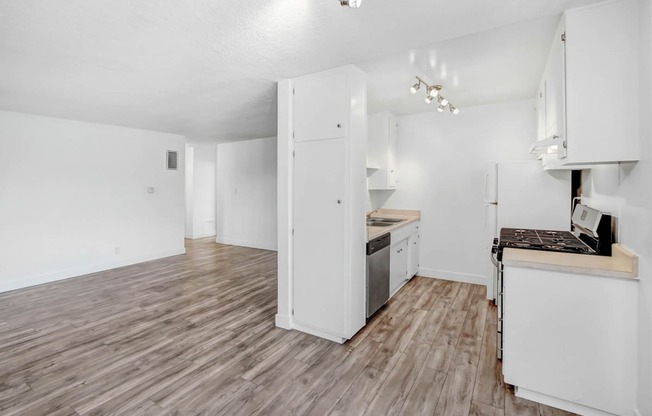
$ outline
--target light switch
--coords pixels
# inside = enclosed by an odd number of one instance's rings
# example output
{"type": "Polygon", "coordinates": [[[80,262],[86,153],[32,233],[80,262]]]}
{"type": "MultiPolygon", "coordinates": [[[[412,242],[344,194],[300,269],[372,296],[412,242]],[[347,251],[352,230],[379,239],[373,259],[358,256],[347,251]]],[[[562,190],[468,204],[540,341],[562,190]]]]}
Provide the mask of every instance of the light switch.
{"type": "Polygon", "coordinates": [[[154,192],[154,187],[149,187],[148,186],[147,191],[149,194],[153,194],[154,192]]]}

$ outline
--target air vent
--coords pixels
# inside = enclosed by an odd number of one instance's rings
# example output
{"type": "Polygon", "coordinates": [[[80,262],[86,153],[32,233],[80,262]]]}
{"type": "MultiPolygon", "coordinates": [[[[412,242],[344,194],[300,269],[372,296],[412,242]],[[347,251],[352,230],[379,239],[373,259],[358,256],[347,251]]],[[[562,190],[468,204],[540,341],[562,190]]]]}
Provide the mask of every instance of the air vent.
{"type": "Polygon", "coordinates": [[[172,151],[168,150],[167,153],[167,162],[166,166],[168,170],[177,170],[178,168],[178,151],[172,151]]]}

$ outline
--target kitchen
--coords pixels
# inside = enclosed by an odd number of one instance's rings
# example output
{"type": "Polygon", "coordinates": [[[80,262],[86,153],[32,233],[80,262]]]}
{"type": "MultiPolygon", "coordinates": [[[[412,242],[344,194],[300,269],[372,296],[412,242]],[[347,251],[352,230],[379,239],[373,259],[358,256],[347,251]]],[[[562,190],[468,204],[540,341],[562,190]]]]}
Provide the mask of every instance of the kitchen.
{"type": "MultiPolygon", "coordinates": [[[[517,161],[530,161],[540,175],[561,178],[568,175],[567,210],[557,215],[566,219],[566,226],[538,225],[535,212],[532,224],[518,223],[513,227],[570,229],[571,173],[566,169],[544,171],[543,162],[550,169],[556,153],[529,153],[536,140],[553,136],[538,133],[536,86],[544,76],[547,50],[555,37],[560,15],[505,25],[436,44],[434,62],[446,61],[450,74],[459,66],[486,73],[496,85],[484,89],[484,78],[477,77],[475,102],[464,96],[452,77],[444,78],[442,66],[430,70],[426,58],[432,51],[428,46],[369,60],[348,59],[359,69],[348,66],[339,69],[353,80],[346,88],[358,85],[357,97],[367,102],[366,109],[346,115],[347,121],[333,123],[334,135],[321,143],[341,136],[337,129],[360,138],[372,131],[378,118],[396,150],[396,176],[392,179],[380,159],[369,158],[369,143],[354,140],[342,144],[350,158],[336,170],[325,156],[329,150],[319,147],[313,160],[302,159],[310,143],[297,131],[297,140],[307,145],[303,148],[290,147],[291,126],[296,126],[291,104],[302,91],[298,86],[291,94],[290,85],[304,75],[296,72],[278,83],[278,145],[275,139],[217,145],[218,189],[217,242],[278,250],[278,307],[276,322],[280,327],[298,329],[340,342],[350,338],[367,323],[364,280],[350,281],[351,286],[335,288],[334,294],[350,293],[349,301],[332,308],[326,304],[329,318],[336,319],[340,310],[356,318],[338,337],[316,331],[292,318],[325,299],[328,289],[319,293],[321,300],[297,296],[303,282],[288,277],[297,260],[306,256],[305,269],[310,272],[320,267],[331,273],[343,264],[323,260],[346,258],[352,276],[364,276],[366,258],[365,245],[382,227],[365,228],[364,217],[406,220],[386,227],[384,231],[408,231],[389,244],[402,243],[406,248],[396,248],[405,265],[406,281],[392,281],[388,290],[395,300],[404,285],[410,292],[424,277],[477,285],[463,288],[487,286],[486,298],[493,299],[493,285],[488,282],[491,270],[483,185],[489,162],[498,162],[498,168],[517,161]],[[251,172],[265,180],[264,190],[274,186],[268,158],[278,159],[278,195],[268,195],[254,204],[230,205],[226,202],[245,198],[250,187],[235,183],[245,176],[246,154],[255,154],[266,168],[251,172]],[[346,234],[335,252],[324,246],[334,228],[329,221],[342,213],[324,210],[327,183],[316,186],[312,181],[338,178],[349,185],[347,197],[333,198],[333,207],[346,207],[346,234]],[[429,106],[422,102],[427,86],[410,95],[416,77],[444,86],[439,92],[460,110],[459,114],[437,112],[436,101],[429,106]],[[294,202],[291,166],[306,169],[300,194],[313,204],[290,215],[294,202]],[[264,242],[256,232],[245,236],[246,217],[258,218],[263,210],[266,219],[250,229],[266,229],[264,242]],[[508,79],[521,71],[524,76],[511,83],[530,87],[526,95],[519,96],[508,79]],[[501,75],[499,61],[510,62],[512,70],[501,75]],[[268,229],[275,219],[278,223],[278,241],[268,229]],[[289,248],[296,239],[305,239],[294,247],[304,252],[290,252],[289,248]],[[278,212],[268,206],[274,197],[278,198],[278,212]],[[487,49],[498,55],[483,62],[487,49]],[[519,57],[525,56],[530,64],[520,68],[519,57]],[[406,70],[411,53],[417,62],[406,70]],[[382,177],[385,182],[373,187],[372,182],[382,177]],[[252,146],[238,154],[237,147],[252,146]],[[499,55],[501,41],[506,55],[499,55]],[[239,172],[227,181],[229,172],[239,172]],[[302,221],[311,228],[297,227],[302,221]],[[461,50],[457,58],[452,51],[461,50]]],[[[596,123],[609,115],[636,114],[634,131],[623,136],[640,137],[640,155],[634,158],[617,158],[605,163],[580,162],[582,203],[616,217],[616,241],[638,255],[638,277],[636,293],[623,297],[630,300],[628,338],[636,348],[628,352],[636,356],[637,369],[626,382],[628,391],[619,393],[632,411],[649,415],[650,358],[649,255],[650,201],[649,136],[650,94],[641,93],[623,105],[628,90],[620,84],[635,80],[636,91],[649,91],[649,2],[641,1],[641,27],[631,26],[642,33],[635,55],[634,72],[610,81],[604,92],[607,110],[590,107],[596,123]]],[[[328,98],[335,88],[310,87],[303,109],[316,105],[320,114],[329,113],[328,98]]],[[[528,396],[532,400],[561,408],[565,405],[541,396],[528,396]]],[[[566,404],[566,410],[582,414],[597,414],[566,404]]],[[[611,153],[627,148],[627,138],[620,140],[611,153]]],[[[348,13],[374,8],[367,2],[358,10],[339,9],[348,13]]],[[[157,187],[153,189],[154,196],[168,196],[157,187]]],[[[609,137],[620,136],[612,131],[597,133],[609,137]]],[[[319,320],[325,315],[322,309],[313,315],[319,320]]],[[[608,406],[601,411],[621,414],[608,406]]],[[[306,292],[314,292],[317,286],[309,286],[306,292]]],[[[460,81],[472,79],[462,73],[460,81]]],[[[252,137],[270,137],[266,132],[252,137]]],[[[316,120],[305,123],[309,130],[316,120]]],[[[119,255],[118,246],[109,249],[119,255]]]]}
{"type": "MultiPolygon", "coordinates": [[[[624,170],[639,160],[638,113],[629,106],[606,106],[601,104],[604,80],[612,79],[607,100],[626,104],[636,101],[639,58],[636,5],[613,2],[567,11],[549,38],[551,44],[531,115],[526,113],[527,102],[502,104],[506,134],[501,136],[498,116],[482,126],[479,114],[454,113],[442,101],[448,89],[437,87],[439,112],[397,117],[386,111],[369,114],[367,126],[362,116],[366,75],[363,68],[369,68],[369,106],[379,107],[374,84],[378,62],[317,73],[279,83],[279,258],[288,257],[279,267],[279,292],[288,291],[286,304],[279,303],[277,326],[296,329],[340,343],[350,339],[380,307],[415,275],[487,285],[487,296],[498,304],[498,358],[503,359],[504,381],[515,386],[518,396],[581,414],[627,414],[635,401],[637,293],[639,257],[618,244],[611,255],[611,242],[623,242],[622,219],[608,215],[615,207],[600,201],[597,180],[619,185],[624,170]],[[615,280],[589,278],[566,299],[541,301],[559,312],[541,320],[528,315],[527,284],[519,296],[522,306],[510,306],[517,301],[505,294],[509,274],[525,274],[521,267],[579,274],[566,277],[568,286],[583,276],[610,276],[615,280]],[[548,230],[567,239],[527,248],[594,255],[596,265],[573,266],[567,263],[511,260],[515,255],[508,249],[505,264],[489,265],[490,241],[496,238],[494,252],[524,245],[507,243],[507,228],[548,230]],[[478,129],[462,139],[465,149],[437,141],[436,130],[471,129],[470,124],[478,129]],[[603,309],[620,311],[614,321],[588,335],[578,328],[595,327],[603,309]],[[472,267],[480,244],[485,255],[477,273],[460,273],[460,261],[472,267]],[[361,246],[367,240],[367,284],[359,278],[363,269],[361,246]],[[557,368],[554,364],[566,349],[575,353],[565,359],[577,362],[557,368]],[[469,149],[483,149],[482,163],[470,163],[469,149]],[[435,197],[437,176],[443,177],[448,194],[435,197]],[[553,346],[543,343],[522,347],[526,339],[553,339],[553,346]],[[595,35],[595,27],[612,18],[610,29],[595,35]],[[611,362],[607,369],[589,371],[597,362],[611,362]],[[596,343],[605,348],[598,355],[586,354],[596,343]],[[611,292],[610,300],[592,297],[596,305],[584,298],[611,292]],[[573,304],[585,309],[581,317],[573,318],[573,304]],[[607,49],[611,58],[599,68],[595,68],[607,49]],[[623,386],[619,392],[607,396],[608,386],[623,386]],[[574,385],[583,376],[593,381],[584,386],[574,385]],[[366,168],[368,200],[362,198],[366,168]],[[360,146],[366,126],[368,134],[366,149],[360,146]],[[484,190],[485,213],[477,213],[484,190]],[[574,324],[572,336],[558,328],[574,324]],[[362,232],[364,210],[367,214],[367,235],[362,232]],[[516,308],[519,321],[503,309],[516,308]],[[541,359],[541,368],[529,366],[520,366],[541,359]],[[530,331],[512,328],[527,328],[527,322],[538,322],[530,331]],[[477,237],[481,229],[489,230],[487,237],[477,237]],[[573,228],[582,240],[571,235],[571,215],[573,228]],[[592,250],[584,241],[595,238],[592,250]],[[570,343],[554,347],[562,338],[570,343]],[[433,250],[434,240],[444,247],[433,250]],[[323,98],[314,103],[311,93],[323,98]],[[289,236],[281,236],[287,223],[289,236]],[[603,263],[599,256],[614,259],[603,263]],[[523,121],[520,132],[513,127],[523,121]],[[418,145],[407,142],[423,138],[418,145]],[[598,225],[597,217],[609,222],[598,225]],[[443,260],[431,260],[444,253],[443,260]],[[432,174],[425,174],[430,163],[432,174]],[[464,210],[475,212],[464,217],[464,210]]],[[[433,88],[417,74],[411,93],[428,97],[433,88]]],[[[484,39],[507,34],[483,33],[483,39],[466,39],[468,48],[484,39]]],[[[499,111],[498,105],[470,108],[470,112],[499,111]]],[[[404,83],[404,99],[410,99],[405,74],[394,73],[404,83]]],[[[505,38],[518,40],[518,26],[505,38]]],[[[427,56],[426,50],[417,50],[414,55],[427,56]]],[[[555,273],[540,271],[543,278],[555,273]]]]}

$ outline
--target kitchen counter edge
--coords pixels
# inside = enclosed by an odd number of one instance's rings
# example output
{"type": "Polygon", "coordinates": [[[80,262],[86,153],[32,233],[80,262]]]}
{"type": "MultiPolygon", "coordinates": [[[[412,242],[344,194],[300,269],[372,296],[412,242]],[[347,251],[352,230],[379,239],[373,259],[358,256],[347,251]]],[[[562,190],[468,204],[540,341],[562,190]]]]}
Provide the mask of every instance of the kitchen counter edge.
{"type": "Polygon", "coordinates": [[[367,242],[373,239],[388,233],[390,233],[416,221],[421,221],[420,211],[414,210],[404,210],[382,209],[374,213],[376,214],[371,217],[382,217],[402,219],[406,220],[391,226],[382,227],[367,226],[367,242]]]}
{"type": "Polygon", "coordinates": [[[638,256],[619,244],[612,244],[612,257],[564,253],[546,251],[508,248],[504,250],[502,262],[505,266],[519,267],[589,275],[620,278],[638,281],[638,256]]]}

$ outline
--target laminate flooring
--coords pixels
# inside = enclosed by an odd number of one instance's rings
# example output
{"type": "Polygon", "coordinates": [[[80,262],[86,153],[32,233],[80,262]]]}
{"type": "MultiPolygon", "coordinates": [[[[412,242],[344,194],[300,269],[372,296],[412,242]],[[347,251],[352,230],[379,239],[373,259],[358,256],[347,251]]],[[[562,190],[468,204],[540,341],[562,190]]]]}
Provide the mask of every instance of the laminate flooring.
{"type": "Polygon", "coordinates": [[[501,364],[496,358],[496,312],[481,286],[419,277],[413,278],[350,342],[340,345],[298,332],[274,327],[276,307],[276,252],[216,244],[210,239],[187,241],[187,254],[0,294],[0,415],[8,415],[348,415],[569,415],[562,411],[517,398],[501,381],[501,364]]]}

